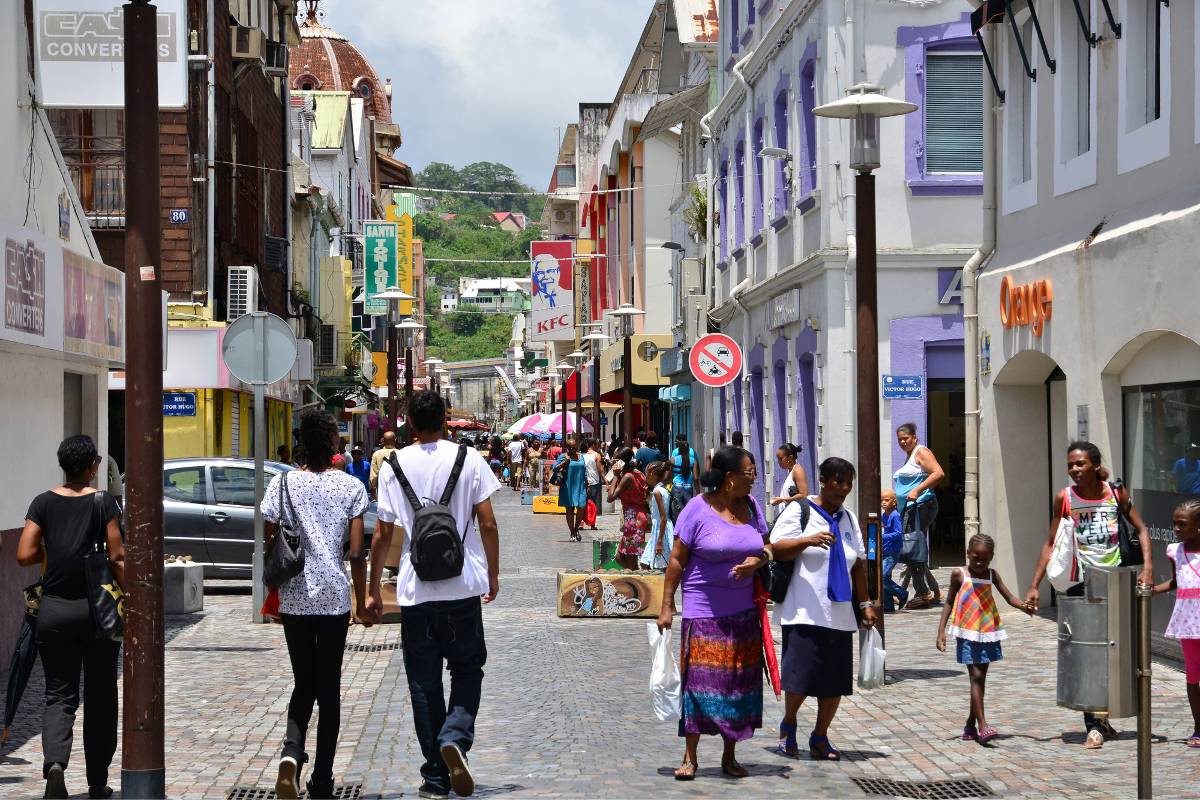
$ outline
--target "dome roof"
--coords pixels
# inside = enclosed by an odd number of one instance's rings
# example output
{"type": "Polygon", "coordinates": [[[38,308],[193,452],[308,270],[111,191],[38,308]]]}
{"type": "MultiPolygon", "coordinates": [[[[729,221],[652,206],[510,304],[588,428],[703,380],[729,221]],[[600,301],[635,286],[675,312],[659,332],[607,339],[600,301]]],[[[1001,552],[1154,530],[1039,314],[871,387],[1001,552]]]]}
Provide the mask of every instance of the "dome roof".
{"type": "Polygon", "coordinates": [[[289,55],[289,79],[293,89],[336,91],[351,92],[364,99],[368,115],[380,122],[392,123],[390,104],[385,85],[364,55],[344,36],[324,25],[318,17],[316,0],[308,0],[307,16],[299,26],[301,41],[300,45],[291,49],[289,55]]]}

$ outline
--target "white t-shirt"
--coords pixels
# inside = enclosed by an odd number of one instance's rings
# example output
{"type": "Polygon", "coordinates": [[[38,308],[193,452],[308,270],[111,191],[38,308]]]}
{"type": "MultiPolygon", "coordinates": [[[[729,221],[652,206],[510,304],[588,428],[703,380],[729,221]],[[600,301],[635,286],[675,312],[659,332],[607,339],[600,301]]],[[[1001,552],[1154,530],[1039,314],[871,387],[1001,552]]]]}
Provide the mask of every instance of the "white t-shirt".
{"type": "Polygon", "coordinates": [[[599,455],[590,451],[583,454],[586,469],[587,483],[590,486],[598,485],[601,481],[599,465],[599,455]]]}
{"type": "MultiPolygon", "coordinates": [[[[523,463],[524,443],[518,440],[514,440],[507,446],[510,462],[515,463],[523,463]]],[[[403,467],[403,462],[401,466],[403,467]]]]}
{"type": "MultiPolygon", "coordinates": [[[[329,615],[346,614],[351,610],[350,587],[342,556],[342,548],[350,520],[363,514],[368,508],[366,489],[360,480],[341,470],[332,468],[318,473],[295,470],[285,473],[291,503],[303,531],[302,541],[305,555],[303,572],[281,586],[279,592],[281,613],[299,615],[329,615]]],[[[276,523],[280,522],[280,497],[283,475],[277,475],[268,484],[262,500],[263,519],[276,523]]],[[[295,523],[285,500],[284,511],[290,523],[295,523]]]]}
{"type": "MultiPolygon", "coordinates": [[[[404,607],[426,602],[463,599],[484,594],[489,588],[487,559],[474,520],[474,507],[491,496],[501,486],[487,463],[476,450],[468,448],[462,471],[449,505],[462,534],[465,530],[463,571],[458,577],[436,582],[425,582],[418,579],[412,567],[408,543],[402,550],[397,579],[397,603],[404,607]]],[[[397,460],[417,495],[427,502],[437,502],[445,490],[460,446],[445,440],[434,443],[410,445],[396,452],[397,460]]],[[[378,519],[410,530],[413,511],[388,461],[380,469],[378,488],[378,519]]]]}
{"type": "MultiPolygon", "coordinates": [[[[851,602],[832,602],[828,596],[828,570],[831,550],[818,547],[806,547],[795,561],[793,576],[784,602],[775,606],[775,621],[781,625],[809,624],[844,631],[855,631],[857,626],[851,602]]],[[[802,503],[788,503],[775,522],[770,539],[771,543],[829,531],[830,526],[816,510],[810,512],[807,528],[801,531],[802,503]]],[[[844,549],[847,565],[852,568],[856,560],[865,559],[866,554],[856,516],[844,507],[840,513],[841,545],[844,549]]],[[[829,547],[839,546],[836,542],[829,547]]],[[[816,497],[809,500],[815,503],[816,497]]]]}

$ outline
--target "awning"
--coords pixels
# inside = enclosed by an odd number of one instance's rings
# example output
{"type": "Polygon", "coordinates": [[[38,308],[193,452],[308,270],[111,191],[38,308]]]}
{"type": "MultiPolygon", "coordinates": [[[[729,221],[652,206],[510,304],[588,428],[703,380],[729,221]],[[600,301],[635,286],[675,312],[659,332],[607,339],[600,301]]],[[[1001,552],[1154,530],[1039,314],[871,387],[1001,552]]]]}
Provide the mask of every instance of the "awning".
{"type": "Polygon", "coordinates": [[[690,402],[691,398],[691,384],[678,384],[670,386],[661,387],[658,394],[659,400],[671,403],[677,403],[690,402]]]}
{"type": "Polygon", "coordinates": [[[643,122],[636,141],[641,142],[654,137],[686,121],[699,121],[708,110],[709,86],[707,81],[677,93],[658,103],[650,109],[643,122]]]}
{"type": "Polygon", "coordinates": [[[378,166],[380,183],[384,185],[410,187],[415,185],[414,173],[409,165],[382,153],[377,153],[376,157],[378,166]]]}

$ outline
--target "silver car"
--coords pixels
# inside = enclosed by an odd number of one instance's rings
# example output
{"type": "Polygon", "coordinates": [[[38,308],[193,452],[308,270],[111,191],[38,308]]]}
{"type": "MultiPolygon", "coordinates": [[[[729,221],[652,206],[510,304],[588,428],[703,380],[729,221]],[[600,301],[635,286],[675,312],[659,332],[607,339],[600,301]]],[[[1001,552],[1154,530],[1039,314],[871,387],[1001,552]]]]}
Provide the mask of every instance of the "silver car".
{"type": "MultiPolygon", "coordinates": [[[[252,578],[250,561],[254,553],[254,458],[171,458],[163,466],[163,551],[166,555],[191,556],[193,561],[204,566],[204,576],[208,578],[252,578]]],[[[375,503],[371,503],[363,517],[364,546],[370,551],[371,535],[375,530],[375,503]]],[[[277,461],[265,461],[264,487],[278,474],[295,468],[277,461]]],[[[342,541],[342,554],[350,552],[350,533],[348,529],[342,541]]]]}

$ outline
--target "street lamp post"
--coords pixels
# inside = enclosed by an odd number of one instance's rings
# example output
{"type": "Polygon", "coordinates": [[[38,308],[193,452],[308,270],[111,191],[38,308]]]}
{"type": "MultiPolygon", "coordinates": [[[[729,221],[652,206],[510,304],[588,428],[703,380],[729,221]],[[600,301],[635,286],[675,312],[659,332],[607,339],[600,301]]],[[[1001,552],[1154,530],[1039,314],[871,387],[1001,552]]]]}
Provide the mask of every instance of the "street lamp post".
{"type": "MultiPolygon", "coordinates": [[[[602,343],[610,338],[597,330],[584,336],[581,341],[588,341],[592,356],[593,364],[592,384],[593,404],[593,420],[594,434],[599,435],[600,431],[600,355],[602,343]]],[[[601,441],[602,448],[605,442],[601,441]]]]}
{"type": "Polygon", "coordinates": [[[577,434],[582,434],[582,379],[580,371],[581,367],[587,360],[589,356],[577,349],[565,357],[570,360],[573,367],[576,385],[576,429],[577,434]]]}
{"type": "Polygon", "coordinates": [[[403,335],[405,354],[405,406],[406,410],[411,402],[413,394],[414,379],[413,350],[418,332],[425,329],[425,326],[410,317],[395,326],[403,335]]]}
{"type": "Polygon", "coordinates": [[[610,314],[620,320],[621,334],[624,340],[624,349],[622,362],[623,386],[624,443],[628,448],[632,443],[632,337],[634,333],[634,318],[644,315],[645,311],[635,308],[631,303],[623,303],[610,314]]]}
{"type": "Polygon", "coordinates": [[[561,362],[555,366],[555,370],[559,373],[559,385],[562,396],[560,401],[562,422],[561,426],[560,437],[561,441],[565,444],[565,438],[570,432],[569,428],[568,407],[566,395],[566,388],[568,380],[568,374],[574,368],[566,362],[561,362]]]}
{"type": "Polygon", "coordinates": [[[396,329],[396,318],[398,311],[398,305],[400,301],[416,299],[392,285],[371,298],[388,300],[387,354],[388,358],[388,366],[387,370],[388,384],[389,419],[391,430],[395,431],[399,428],[397,387],[398,379],[397,373],[398,347],[398,333],[396,329]]]}
{"type": "MultiPolygon", "coordinates": [[[[873,599],[882,606],[882,535],[880,525],[880,437],[877,296],[877,260],[874,170],[880,167],[880,118],[906,114],[918,110],[916,105],[884,96],[878,86],[862,82],[848,90],[848,96],[813,109],[814,116],[853,120],[850,167],[856,171],[857,268],[855,285],[857,309],[856,342],[856,374],[858,453],[858,510],[861,519],[865,519],[864,544],[875,553],[873,599]]],[[[877,617],[879,631],[883,633],[883,616],[881,612],[877,617]]]]}
{"type": "Polygon", "coordinates": [[[438,391],[438,382],[436,372],[437,367],[445,362],[442,359],[434,357],[430,357],[423,362],[425,368],[426,376],[429,381],[429,389],[433,391],[438,391]]]}

